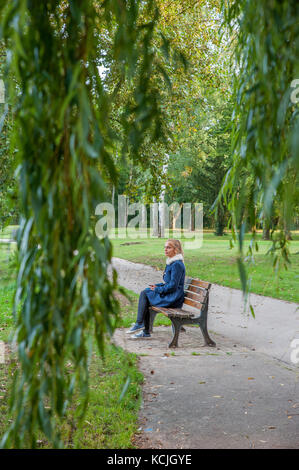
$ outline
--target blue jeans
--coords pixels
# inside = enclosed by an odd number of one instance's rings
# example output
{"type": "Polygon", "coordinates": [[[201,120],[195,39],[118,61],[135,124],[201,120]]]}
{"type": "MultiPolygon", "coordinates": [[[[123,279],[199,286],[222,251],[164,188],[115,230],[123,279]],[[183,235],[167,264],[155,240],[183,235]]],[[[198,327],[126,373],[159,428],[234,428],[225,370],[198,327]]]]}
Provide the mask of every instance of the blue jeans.
{"type": "Polygon", "coordinates": [[[150,304],[145,292],[145,290],[143,290],[140,294],[139,298],[138,309],[137,318],[136,322],[139,326],[143,324],[145,324],[146,329],[148,334],[149,324],[149,310],[150,304]]]}

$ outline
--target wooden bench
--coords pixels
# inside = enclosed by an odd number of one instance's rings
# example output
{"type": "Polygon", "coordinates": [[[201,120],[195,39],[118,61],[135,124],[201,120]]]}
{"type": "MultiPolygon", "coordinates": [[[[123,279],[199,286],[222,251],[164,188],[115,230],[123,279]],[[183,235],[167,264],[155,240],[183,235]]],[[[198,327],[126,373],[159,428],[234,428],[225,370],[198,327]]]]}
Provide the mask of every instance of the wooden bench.
{"type": "Polygon", "coordinates": [[[150,331],[152,332],[155,318],[158,313],[162,313],[171,320],[174,334],[172,340],[169,345],[170,348],[174,348],[178,346],[178,337],[183,325],[190,324],[199,325],[205,341],[205,345],[215,347],[216,343],[209,336],[207,328],[207,322],[209,299],[209,294],[211,286],[209,282],[204,281],[194,278],[186,278],[184,289],[184,303],[181,309],[177,308],[169,308],[152,306],[150,309],[150,331]],[[184,305],[189,305],[197,310],[192,311],[184,309],[184,305]]]}

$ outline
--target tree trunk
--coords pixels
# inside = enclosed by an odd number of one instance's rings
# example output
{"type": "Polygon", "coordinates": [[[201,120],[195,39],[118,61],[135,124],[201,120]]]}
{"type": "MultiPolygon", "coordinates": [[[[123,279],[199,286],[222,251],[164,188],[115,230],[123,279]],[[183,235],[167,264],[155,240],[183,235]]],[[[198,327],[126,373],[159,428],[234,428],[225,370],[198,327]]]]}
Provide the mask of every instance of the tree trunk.
{"type": "Polygon", "coordinates": [[[153,198],[153,203],[151,209],[151,220],[152,232],[152,236],[156,237],[159,236],[159,230],[158,215],[159,217],[158,210],[158,203],[156,202],[156,198],[153,198]]]}
{"type": "Polygon", "coordinates": [[[195,208],[194,204],[192,204],[191,209],[191,231],[195,231],[195,208]]]}
{"type": "Polygon", "coordinates": [[[112,190],[112,204],[114,208],[115,198],[115,185],[113,185],[112,190]]]}
{"type": "Polygon", "coordinates": [[[265,240],[270,240],[270,229],[269,227],[265,227],[264,225],[263,230],[263,234],[262,239],[265,240]]]}
{"type": "Polygon", "coordinates": [[[222,236],[224,235],[225,221],[225,216],[224,211],[222,207],[218,207],[215,224],[215,235],[218,236],[222,236]]]}

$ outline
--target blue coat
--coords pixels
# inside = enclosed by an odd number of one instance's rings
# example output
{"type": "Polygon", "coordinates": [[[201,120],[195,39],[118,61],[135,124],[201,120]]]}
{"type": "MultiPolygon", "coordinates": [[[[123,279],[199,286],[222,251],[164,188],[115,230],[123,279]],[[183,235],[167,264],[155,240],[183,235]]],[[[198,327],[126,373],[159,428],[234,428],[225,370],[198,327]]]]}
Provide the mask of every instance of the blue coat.
{"type": "Polygon", "coordinates": [[[181,308],[183,304],[184,300],[184,289],[185,271],[185,267],[184,263],[180,260],[176,260],[166,266],[163,276],[164,283],[157,284],[154,290],[147,288],[144,290],[151,305],[155,306],[164,307],[172,307],[181,308]]]}

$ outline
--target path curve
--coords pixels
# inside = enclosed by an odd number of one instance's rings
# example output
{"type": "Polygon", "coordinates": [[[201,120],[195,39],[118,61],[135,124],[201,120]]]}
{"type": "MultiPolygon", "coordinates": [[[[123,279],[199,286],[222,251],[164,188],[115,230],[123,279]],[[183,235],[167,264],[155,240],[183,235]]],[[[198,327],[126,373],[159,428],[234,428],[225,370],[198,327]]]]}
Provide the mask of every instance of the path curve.
{"type": "MultiPolygon", "coordinates": [[[[242,292],[213,284],[211,291],[208,323],[210,335],[217,343],[216,349],[205,347],[199,329],[186,326],[186,333],[180,333],[179,348],[174,351],[168,350],[167,345],[172,336],[171,327],[155,327],[152,337],[146,340],[131,340],[125,329],[118,329],[114,336],[114,342],[125,349],[139,355],[139,366],[145,377],[143,388],[143,403],[139,418],[139,432],[135,439],[135,445],[139,448],[185,449],[200,448],[299,448],[299,367],[291,362],[291,340],[299,337],[299,312],[297,304],[252,294],[250,303],[254,306],[256,318],[243,313],[242,292]]],[[[114,257],[113,264],[117,271],[120,284],[138,294],[148,284],[162,281],[162,273],[151,267],[114,257]]]]}

